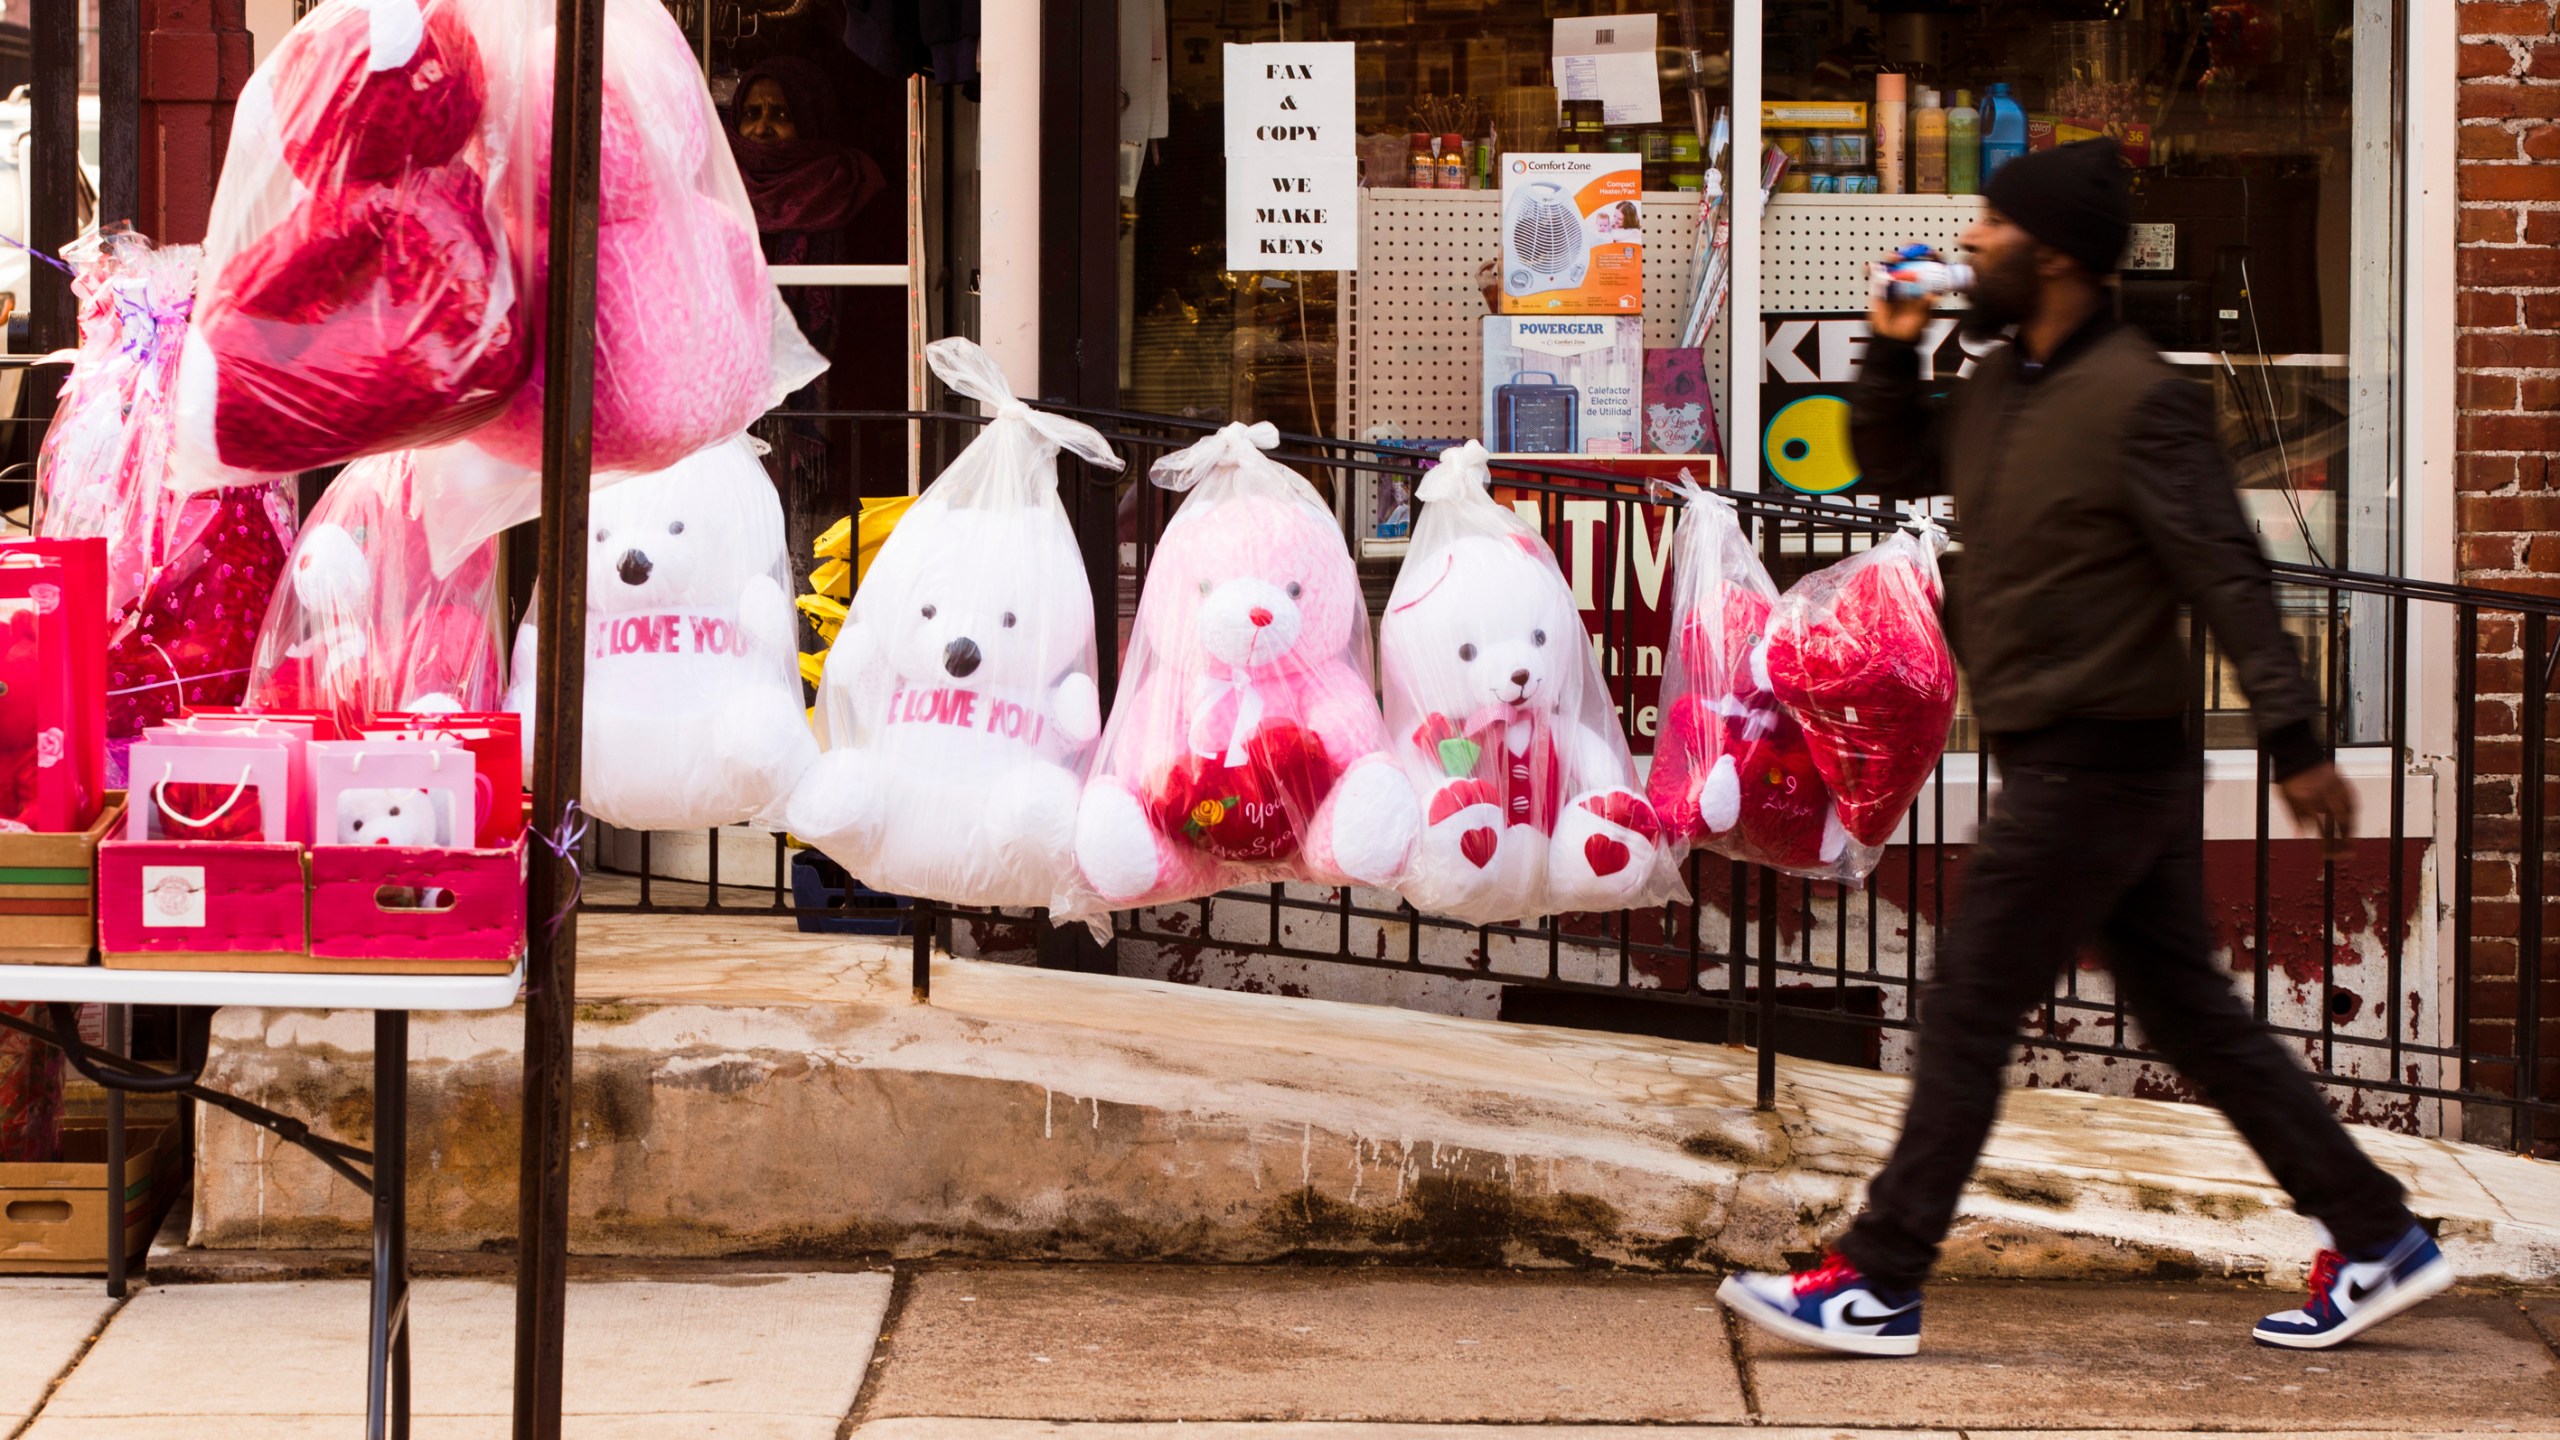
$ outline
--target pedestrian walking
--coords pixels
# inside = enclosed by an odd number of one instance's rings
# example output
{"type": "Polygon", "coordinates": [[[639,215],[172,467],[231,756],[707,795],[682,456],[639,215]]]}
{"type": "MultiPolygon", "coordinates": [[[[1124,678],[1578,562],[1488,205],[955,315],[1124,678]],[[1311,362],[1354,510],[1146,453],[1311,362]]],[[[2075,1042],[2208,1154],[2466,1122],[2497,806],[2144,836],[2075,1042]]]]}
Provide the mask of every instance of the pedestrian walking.
{"type": "Polygon", "coordinates": [[[2130,233],[2127,173],[2110,139],[2033,153],[2005,165],[1984,187],[1984,214],[1962,237],[1975,271],[1961,325],[1977,343],[2007,334],[1941,402],[1924,397],[1916,344],[1931,316],[1929,299],[1875,298],[1871,340],[1852,400],[1852,440],[1867,492],[1901,499],[1952,493],[1964,538],[1948,606],[1951,636],[2003,786],[1977,839],[1921,1011],[1914,1082],[1902,1133],[1863,1210],[1817,1270],[1730,1277],[1719,1295],[1743,1319],[1807,1344],[1858,1355],[1913,1355],[1921,1333],[1921,1292],[1999,1106],[2005,1066],[2022,1022],[2086,945],[2101,947],[2125,1005],[2154,1045],[2227,1116],[2303,1212],[2327,1229],[2303,1307],[2264,1318],[2253,1333],[2262,1344],[2317,1350],[2338,1344],[2449,1286],[2450,1265],[2403,1204],[2401,1187],[2358,1149],[2303,1069],[2252,1016],[2214,961],[2203,905],[2200,750],[2186,730],[2190,662],[2177,611],[2188,605],[2237,674],[2288,809],[2336,855],[2353,841],[2356,801],[2317,738],[2320,703],[2279,620],[2269,568],[2244,517],[2214,431],[2210,389],[2175,373],[2139,332],[2115,319],[2111,280],[2130,233]]]}

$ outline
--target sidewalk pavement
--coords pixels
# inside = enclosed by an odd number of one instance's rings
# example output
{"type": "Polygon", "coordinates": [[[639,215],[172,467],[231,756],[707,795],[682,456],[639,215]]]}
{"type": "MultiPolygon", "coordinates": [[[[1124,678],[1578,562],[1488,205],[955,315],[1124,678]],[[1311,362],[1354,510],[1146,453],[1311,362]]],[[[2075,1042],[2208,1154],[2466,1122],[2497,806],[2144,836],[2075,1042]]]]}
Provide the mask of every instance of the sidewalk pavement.
{"type": "MultiPolygon", "coordinates": [[[[2247,1324],[2288,1297],[2239,1286],[1986,1283],[1933,1288],[1919,1359],[1845,1362],[1765,1341],[1728,1323],[1704,1278],[1553,1272],[1145,1266],[921,1266],[888,1273],[671,1266],[571,1283],[567,1434],[580,1440],[1003,1440],[1030,1435],[1089,1440],[1462,1440],[1583,1440],[1599,1436],[2003,1436],[2011,1440],[2203,1433],[2560,1436],[2560,1296],[2470,1292],[2443,1298],[2347,1349],[2313,1355],[2264,1350],[2247,1342],[2247,1324]]],[[[360,1281],[163,1285],[110,1308],[92,1283],[0,1281],[0,1440],[284,1440],[357,1434],[363,1404],[360,1281]]],[[[415,1309],[420,1440],[479,1440],[506,1434],[513,1301],[504,1285],[472,1279],[421,1281],[415,1309]]]]}

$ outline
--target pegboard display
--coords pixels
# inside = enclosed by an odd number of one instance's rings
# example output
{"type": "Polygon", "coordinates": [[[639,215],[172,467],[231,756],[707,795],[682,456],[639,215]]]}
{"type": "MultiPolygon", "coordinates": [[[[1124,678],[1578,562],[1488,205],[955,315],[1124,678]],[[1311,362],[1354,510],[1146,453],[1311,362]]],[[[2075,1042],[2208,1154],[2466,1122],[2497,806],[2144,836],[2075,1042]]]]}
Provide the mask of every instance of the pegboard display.
{"type": "MultiPolygon", "coordinates": [[[[1368,439],[1470,437],[1481,429],[1481,318],[1487,311],[1477,271],[1499,252],[1500,191],[1361,190],[1361,268],[1343,276],[1339,403],[1348,436],[1368,439]]],[[[1866,305],[1868,264],[1899,245],[1921,240],[1953,253],[1957,237],[1980,211],[1979,197],[1785,194],[1774,197],[1763,227],[1763,314],[1858,310],[1866,305]]],[[[1645,202],[1646,341],[1651,347],[1672,344],[1687,301],[1697,243],[1696,195],[1648,192],[1645,202]]],[[[1703,351],[1719,414],[1726,413],[1727,324],[1720,318],[1703,351]]]]}

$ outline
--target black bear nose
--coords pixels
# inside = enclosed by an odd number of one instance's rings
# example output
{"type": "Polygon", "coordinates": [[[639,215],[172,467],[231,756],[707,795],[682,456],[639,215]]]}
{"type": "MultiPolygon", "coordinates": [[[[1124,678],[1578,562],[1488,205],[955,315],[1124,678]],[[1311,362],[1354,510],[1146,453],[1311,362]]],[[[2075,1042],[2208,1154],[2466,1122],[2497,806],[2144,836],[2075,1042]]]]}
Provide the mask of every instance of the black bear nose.
{"type": "Polygon", "coordinates": [[[1513,684],[1524,687],[1530,680],[1530,672],[1525,669],[1519,669],[1512,672],[1510,678],[1513,684]]]}
{"type": "Polygon", "coordinates": [[[621,580],[628,585],[638,586],[647,582],[652,570],[652,563],[644,553],[636,549],[625,551],[618,564],[617,572],[621,580]]]}
{"type": "Polygon", "coordinates": [[[949,642],[944,649],[944,666],[948,673],[956,678],[965,678],[977,669],[981,661],[981,652],[972,640],[964,637],[949,642]]]}

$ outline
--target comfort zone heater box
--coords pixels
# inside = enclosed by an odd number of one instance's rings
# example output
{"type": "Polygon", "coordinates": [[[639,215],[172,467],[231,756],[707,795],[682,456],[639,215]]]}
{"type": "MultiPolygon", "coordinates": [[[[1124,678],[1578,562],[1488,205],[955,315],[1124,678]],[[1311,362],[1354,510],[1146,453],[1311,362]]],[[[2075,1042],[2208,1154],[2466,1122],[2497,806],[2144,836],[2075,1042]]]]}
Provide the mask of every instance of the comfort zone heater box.
{"type": "Polygon", "coordinates": [[[1643,308],[1641,206],[1642,159],[1638,154],[1519,154],[1503,158],[1500,309],[1507,314],[1640,314],[1643,308]]]}
{"type": "Polygon", "coordinates": [[[1644,358],[1641,316],[1494,316],[1483,317],[1484,432],[1489,449],[1504,454],[1633,454],[1639,449],[1644,358]]]}

